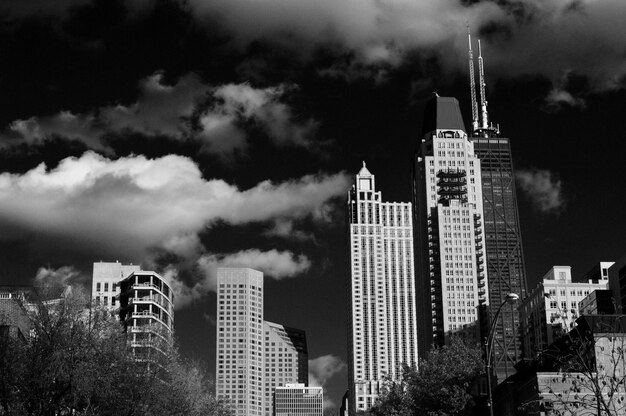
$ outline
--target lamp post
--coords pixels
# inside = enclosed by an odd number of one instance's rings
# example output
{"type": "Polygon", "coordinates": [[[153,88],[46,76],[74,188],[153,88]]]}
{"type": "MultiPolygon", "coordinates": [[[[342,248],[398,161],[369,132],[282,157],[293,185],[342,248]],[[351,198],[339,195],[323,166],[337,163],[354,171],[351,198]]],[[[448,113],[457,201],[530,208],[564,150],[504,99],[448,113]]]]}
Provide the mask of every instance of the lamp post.
{"type": "Polygon", "coordinates": [[[490,413],[490,416],[494,416],[493,409],[493,402],[491,380],[491,361],[493,342],[496,324],[501,311],[505,304],[515,304],[520,297],[514,293],[508,293],[499,307],[494,317],[489,330],[488,335],[485,340],[485,352],[486,356],[485,363],[485,369],[487,377],[488,389],[488,405],[490,413]]]}

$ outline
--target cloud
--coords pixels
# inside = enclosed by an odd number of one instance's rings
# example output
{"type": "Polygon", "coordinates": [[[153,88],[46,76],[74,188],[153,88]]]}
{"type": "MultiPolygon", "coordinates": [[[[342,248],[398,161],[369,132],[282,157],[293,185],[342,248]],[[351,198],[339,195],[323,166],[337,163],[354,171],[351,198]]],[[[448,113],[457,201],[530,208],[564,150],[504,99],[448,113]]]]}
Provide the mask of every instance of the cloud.
{"type": "Polygon", "coordinates": [[[543,107],[544,111],[551,113],[560,111],[565,107],[570,107],[584,109],[586,106],[586,102],[583,98],[575,97],[569,92],[565,90],[555,87],[550,91],[548,95],[545,99],[545,104],[543,107]]]}
{"type": "MultiPolygon", "coordinates": [[[[176,303],[177,308],[183,307],[191,302],[204,296],[211,291],[215,291],[217,279],[217,269],[221,267],[249,267],[263,272],[265,277],[277,280],[294,277],[307,271],[311,266],[311,261],[304,254],[296,255],[290,251],[279,251],[275,249],[264,251],[257,249],[249,249],[233,253],[221,254],[208,253],[199,257],[196,262],[196,268],[200,273],[196,274],[199,278],[190,283],[180,283],[176,285],[177,296],[176,303]]],[[[179,281],[174,270],[170,270],[170,276],[179,281]]]]}
{"type": "Polygon", "coordinates": [[[51,286],[68,285],[76,282],[80,277],[80,271],[72,266],[63,266],[56,269],[49,267],[40,267],[37,272],[34,281],[34,286],[51,286]]]}
{"type": "Polygon", "coordinates": [[[314,234],[307,233],[301,230],[296,229],[292,220],[281,219],[276,221],[275,221],[272,227],[264,232],[263,235],[270,237],[276,237],[285,238],[290,240],[301,241],[309,241],[316,242],[314,234]]]}
{"type": "Polygon", "coordinates": [[[22,174],[0,173],[0,238],[37,238],[55,242],[49,250],[67,251],[73,248],[87,251],[102,257],[130,258],[135,262],[152,263],[156,252],[170,254],[190,263],[202,259],[198,266],[214,264],[243,264],[260,268],[273,278],[285,278],[304,272],[311,266],[306,256],[288,252],[249,250],[224,255],[205,253],[198,235],[218,223],[241,225],[308,218],[312,221],[327,221],[332,199],[344,194],[349,185],[349,177],[342,173],[330,175],[310,175],[278,183],[267,180],[244,190],[219,179],[204,179],[197,165],[187,157],[173,155],[152,159],[141,156],[131,156],[112,160],[91,151],[80,156],[63,159],[58,166],[50,170],[43,164],[22,174]]]}
{"type": "Polygon", "coordinates": [[[237,148],[245,147],[244,137],[245,133],[240,126],[242,122],[252,122],[260,126],[277,145],[292,144],[307,147],[311,145],[310,139],[318,124],[310,118],[301,123],[296,122],[292,110],[280,100],[291,91],[296,90],[295,86],[282,85],[260,89],[254,88],[246,83],[242,84],[227,84],[214,89],[212,94],[213,101],[200,113],[199,122],[201,129],[199,136],[208,146],[209,150],[213,149],[219,152],[230,152],[237,148]]]}
{"type": "Polygon", "coordinates": [[[555,83],[552,89],[544,100],[544,104],[542,108],[545,112],[552,113],[558,112],[566,108],[571,108],[586,109],[586,100],[581,97],[589,94],[589,86],[586,80],[571,71],[565,71],[560,81],[555,83]]]}
{"type": "Polygon", "coordinates": [[[299,121],[288,104],[283,100],[298,88],[293,85],[280,85],[263,88],[255,88],[246,83],[214,86],[204,83],[193,72],[183,76],[171,85],[166,83],[163,72],[159,71],[139,81],[139,99],[130,105],[120,104],[102,107],[89,113],[81,114],[64,111],[48,116],[37,116],[13,121],[9,126],[10,134],[4,141],[5,146],[19,143],[38,144],[54,136],[83,142],[88,148],[110,154],[114,154],[107,140],[111,134],[122,136],[127,133],[138,133],[147,137],[163,136],[182,141],[190,140],[199,143],[204,151],[226,156],[237,150],[245,150],[248,144],[248,125],[257,126],[277,146],[297,146],[314,148],[313,136],[318,124],[309,117],[299,121]]]}
{"type": "Polygon", "coordinates": [[[108,146],[101,141],[100,136],[104,133],[97,125],[97,120],[93,114],[74,114],[68,111],[62,111],[54,115],[41,117],[34,116],[27,119],[18,119],[9,124],[9,129],[15,137],[4,143],[5,145],[15,143],[17,143],[16,138],[21,138],[23,142],[33,145],[40,144],[45,140],[54,136],[80,141],[85,143],[89,147],[95,150],[102,151],[109,151],[108,146]]]}
{"type": "Polygon", "coordinates": [[[553,80],[564,70],[573,70],[594,78],[597,88],[616,87],[626,72],[626,63],[623,58],[626,47],[626,27],[622,22],[626,7],[624,0],[573,0],[480,1],[442,0],[437,1],[321,0],[312,2],[281,0],[259,0],[252,2],[245,0],[190,0],[185,3],[209,31],[220,28],[232,37],[233,45],[243,51],[252,43],[265,42],[290,50],[297,56],[313,57],[320,46],[346,51],[353,56],[349,64],[334,64],[321,73],[338,77],[345,70],[347,79],[370,75],[384,78],[380,71],[363,69],[363,64],[378,68],[381,63],[395,66],[407,60],[410,51],[418,51],[428,57],[436,54],[446,70],[466,70],[467,43],[466,22],[471,26],[476,37],[482,37],[488,80],[526,74],[542,74],[553,80]]]}
{"type": "Polygon", "coordinates": [[[566,202],[562,193],[562,185],[561,181],[555,174],[548,170],[534,169],[528,170],[520,170],[516,172],[516,179],[522,190],[528,197],[537,211],[548,214],[553,213],[558,214],[565,206],[566,202]]]}
{"type": "Polygon", "coordinates": [[[141,133],[148,136],[162,135],[180,139],[188,135],[188,128],[185,122],[192,114],[198,101],[210,90],[209,86],[202,83],[199,77],[194,74],[188,74],[182,77],[173,85],[167,85],[164,81],[164,74],[159,71],[140,81],[140,95],[137,101],[129,106],[120,105],[100,108],[100,118],[108,129],[117,132],[128,130],[141,133]]]}
{"type": "MultiPolygon", "coordinates": [[[[316,387],[325,387],[326,383],[333,377],[346,369],[346,364],[338,357],[332,354],[328,354],[309,360],[308,364],[309,370],[309,385],[316,387]]],[[[330,400],[326,393],[324,396],[324,408],[333,408],[337,405],[330,400]]],[[[324,388],[325,394],[327,390],[324,388]]]]}

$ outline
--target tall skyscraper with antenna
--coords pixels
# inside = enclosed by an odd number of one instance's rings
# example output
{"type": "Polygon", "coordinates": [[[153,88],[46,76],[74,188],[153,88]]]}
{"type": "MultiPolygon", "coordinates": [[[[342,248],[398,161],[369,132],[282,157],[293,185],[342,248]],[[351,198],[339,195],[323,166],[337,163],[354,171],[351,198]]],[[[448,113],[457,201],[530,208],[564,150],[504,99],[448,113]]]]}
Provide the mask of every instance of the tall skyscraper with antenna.
{"type": "Polygon", "coordinates": [[[465,128],[458,102],[455,98],[436,96],[427,104],[424,115],[422,137],[413,162],[413,182],[414,230],[416,245],[416,268],[417,324],[420,355],[426,354],[433,344],[440,345],[448,343],[453,335],[461,336],[473,342],[480,342],[479,306],[488,304],[487,291],[487,275],[484,267],[485,257],[483,245],[484,233],[482,214],[481,166],[465,128]]]}
{"type": "Polygon", "coordinates": [[[397,382],[402,377],[402,365],[416,366],[418,354],[415,311],[416,301],[411,203],[383,202],[381,192],[376,190],[374,176],[364,165],[356,176],[354,185],[348,193],[347,204],[348,235],[350,259],[348,293],[348,349],[349,411],[350,415],[369,409],[375,402],[388,377],[397,382]]]}
{"type": "MultiPolygon", "coordinates": [[[[526,295],[527,287],[517,201],[513,161],[509,139],[501,136],[499,128],[489,123],[485,88],[486,88],[483,57],[479,39],[479,58],[478,56],[480,102],[481,114],[478,120],[471,37],[468,27],[469,53],[469,68],[472,105],[473,129],[469,139],[473,143],[475,155],[480,159],[485,239],[486,259],[489,288],[489,300],[488,315],[491,320],[508,293],[517,293],[522,300],[526,295]]],[[[520,360],[522,351],[519,329],[519,316],[516,306],[505,305],[496,325],[493,348],[494,354],[493,359],[495,371],[500,381],[515,373],[514,364],[520,360]]]]}

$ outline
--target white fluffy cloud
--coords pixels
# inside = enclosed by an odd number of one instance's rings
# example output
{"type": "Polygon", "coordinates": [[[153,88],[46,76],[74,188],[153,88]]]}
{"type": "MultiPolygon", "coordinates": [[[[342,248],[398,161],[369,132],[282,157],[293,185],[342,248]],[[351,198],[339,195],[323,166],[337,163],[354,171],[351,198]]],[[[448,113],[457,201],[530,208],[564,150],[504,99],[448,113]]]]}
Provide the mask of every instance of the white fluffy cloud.
{"type": "Polygon", "coordinates": [[[40,267],[36,273],[34,280],[35,286],[53,286],[70,284],[76,281],[80,276],[80,271],[72,266],[63,266],[56,269],[49,267],[40,267]]]}
{"type": "Polygon", "coordinates": [[[287,252],[249,250],[226,255],[205,254],[197,235],[219,221],[234,225],[288,220],[308,217],[316,221],[324,221],[332,199],[345,193],[350,181],[345,174],[325,175],[311,175],[279,183],[264,181],[249,189],[243,190],[220,179],[204,179],[197,165],[187,157],[171,155],[156,159],[148,159],[143,156],[132,156],[112,160],[92,152],[88,152],[78,158],[72,157],[62,160],[56,168],[48,170],[44,164],[22,174],[0,173],[0,238],[6,235],[5,230],[11,230],[11,237],[36,235],[58,240],[59,250],[66,250],[64,244],[73,244],[105,256],[119,256],[145,262],[150,260],[155,248],[166,251],[193,261],[200,259],[199,265],[222,264],[245,264],[259,268],[274,278],[293,276],[307,270],[311,266],[308,258],[287,252]]]}
{"type": "MultiPolygon", "coordinates": [[[[309,360],[308,364],[309,368],[309,385],[317,387],[325,387],[326,383],[333,377],[346,369],[346,364],[338,357],[332,354],[328,354],[309,360]]],[[[330,400],[325,393],[324,408],[332,408],[336,407],[336,404],[330,400]]]]}
{"type": "Polygon", "coordinates": [[[292,88],[284,85],[262,89],[253,88],[248,84],[228,84],[214,89],[213,94],[216,102],[201,114],[199,122],[202,127],[200,135],[209,146],[209,150],[213,148],[223,151],[231,151],[235,148],[243,146],[243,140],[244,132],[236,126],[238,121],[251,121],[260,125],[277,144],[286,144],[291,143],[305,147],[310,145],[310,137],[316,126],[315,122],[309,119],[302,123],[295,123],[293,114],[289,106],[279,100],[292,88]]]}
{"type": "Polygon", "coordinates": [[[558,214],[565,206],[566,202],[562,192],[562,184],[560,179],[549,170],[533,169],[529,170],[520,170],[516,172],[516,178],[522,190],[528,197],[537,211],[544,213],[554,213],[558,214]]]}
{"type": "Polygon", "coordinates": [[[112,152],[106,141],[106,134],[113,133],[118,135],[133,131],[149,137],[164,136],[179,140],[192,140],[200,142],[204,151],[224,155],[246,148],[248,142],[243,123],[252,123],[261,128],[277,146],[290,145],[308,147],[312,146],[312,137],[317,125],[312,119],[297,120],[289,106],[283,102],[284,98],[294,90],[295,86],[280,85],[266,88],[255,88],[248,84],[228,84],[215,87],[202,82],[199,77],[191,73],[184,76],[172,85],[165,83],[163,72],[157,72],[140,81],[140,92],[137,101],[129,105],[104,106],[90,113],[80,114],[64,111],[48,116],[37,116],[13,121],[9,126],[13,136],[17,136],[18,140],[6,140],[4,144],[19,143],[19,139],[28,143],[39,143],[53,136],[57,136],[80,141],[86,144],[89,148],[103,152],[112,152]]]}

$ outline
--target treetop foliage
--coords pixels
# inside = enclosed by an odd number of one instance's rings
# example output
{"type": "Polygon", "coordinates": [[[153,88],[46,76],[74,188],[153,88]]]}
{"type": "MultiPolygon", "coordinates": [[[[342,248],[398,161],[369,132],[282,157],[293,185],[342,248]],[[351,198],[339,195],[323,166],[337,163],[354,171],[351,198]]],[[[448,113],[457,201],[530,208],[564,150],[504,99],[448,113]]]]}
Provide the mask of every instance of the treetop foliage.
{"type": "Polygon", "coordinates": [[[385,391],[379,398],[376,404],[367,414],[374,416],[424,416],[456,416],[472,414],[472,390],[477,377],[482,373],[484,364],[482,358],[480,347],[476,345],[471,345],[459,338],[453,338],[450,344],[430,351],[426,359],[419,362],[419,370],[408,367],[404,368],[402,380],[398,382],[388,381],[385,391]]]}
{"type": "Polygon", "coordinates": [[[232,414],[226,406],[214,398],[212,384],[198,367],[182,359],[172,346],[160,360],[142,361],[137,359],[129,348],[122,326],[108,310],[90,305],[89,296],[75,291],[64,298],[53,302],[44,302],[30,308],[28,313],[31,335],[25,338],[8,336],[0,337],[0,416],[60,416],[64,415],[83,416],[118,415],[130,416],[201,415],[227,416],[232,414]]]}

